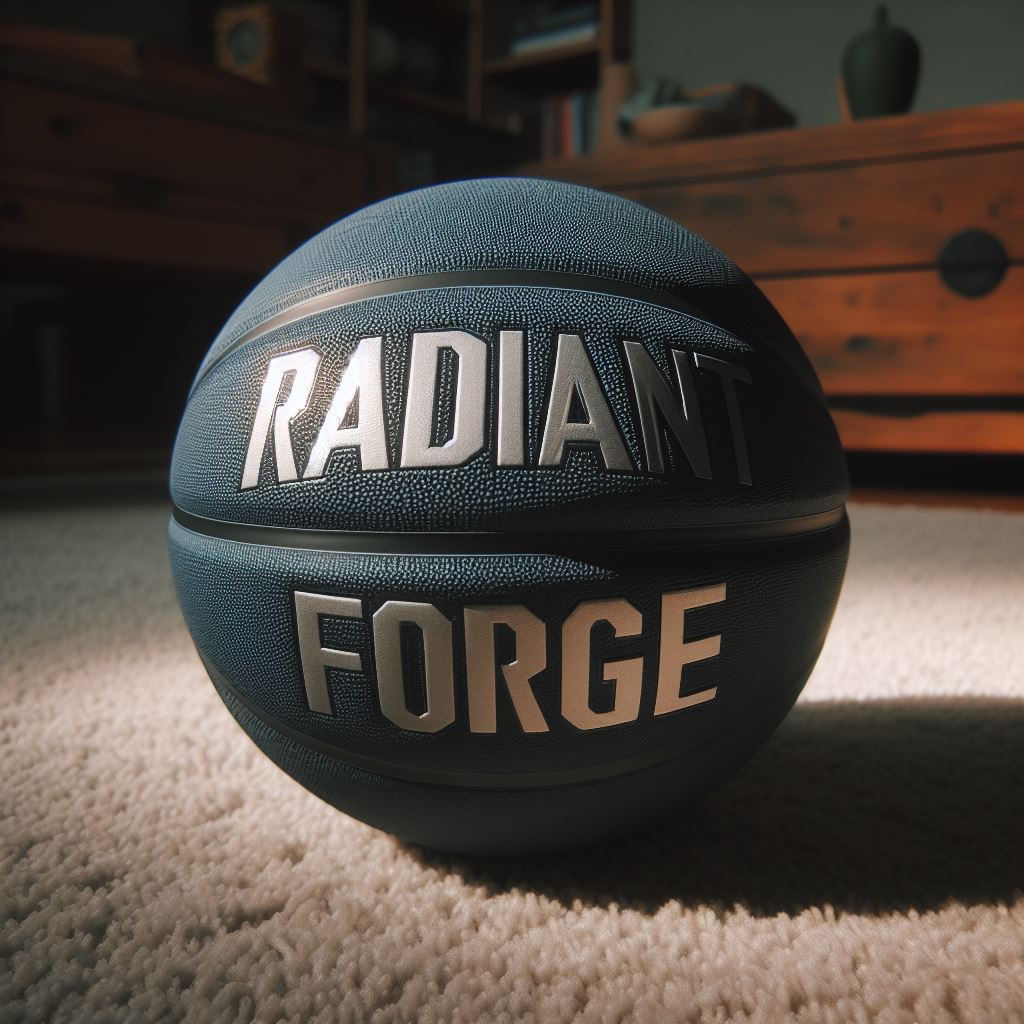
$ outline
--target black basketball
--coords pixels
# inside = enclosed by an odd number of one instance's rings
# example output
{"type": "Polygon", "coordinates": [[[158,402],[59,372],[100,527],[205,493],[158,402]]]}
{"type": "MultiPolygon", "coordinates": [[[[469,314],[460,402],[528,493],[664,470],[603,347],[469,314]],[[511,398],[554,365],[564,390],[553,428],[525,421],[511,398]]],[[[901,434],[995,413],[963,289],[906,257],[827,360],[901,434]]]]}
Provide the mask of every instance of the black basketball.
{"type": "Polygon", "coordinates": [[[171,559],[179,599],[195,642],[223,702],[262,750],[303,785],[349,814],[415,843],[468,852],[505,855],[562,849],[605,840],[669,815],[719,782],[771,733],[795,701],[821,649],[840,588],[849,548],[843,454],[812,367],[781,319],[749,279],[707,242],[643,206],[589,189],[537,179],[494,179],[441,185],[392,198],[347,217],[310,241],[268,275],[227,323],[198,371],[180,427],[172,467],[171,559]]]}

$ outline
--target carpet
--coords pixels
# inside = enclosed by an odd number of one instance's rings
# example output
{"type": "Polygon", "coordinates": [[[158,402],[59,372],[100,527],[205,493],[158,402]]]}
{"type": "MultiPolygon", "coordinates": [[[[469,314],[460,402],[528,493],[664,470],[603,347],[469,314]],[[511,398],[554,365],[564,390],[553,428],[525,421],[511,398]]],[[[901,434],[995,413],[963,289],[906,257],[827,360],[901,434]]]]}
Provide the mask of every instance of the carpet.
{"type": "Polygon", "coordinates": [[[410,849],[320,803],[264,759],[233,722],[204,675],[172,596],[164,545],[165,507],[140,505],[6,512],[0,519],[0,842],[0,1015],[4,1021],[722,1022],[1022,1021],[1024,1010],[1024,516],[997,512],[853,506],[854,539],[847,583],[826,649],[801,701],[773,739],[719,791],[665,828],[610,847],[551,860],[488,863],[410,849]]]}

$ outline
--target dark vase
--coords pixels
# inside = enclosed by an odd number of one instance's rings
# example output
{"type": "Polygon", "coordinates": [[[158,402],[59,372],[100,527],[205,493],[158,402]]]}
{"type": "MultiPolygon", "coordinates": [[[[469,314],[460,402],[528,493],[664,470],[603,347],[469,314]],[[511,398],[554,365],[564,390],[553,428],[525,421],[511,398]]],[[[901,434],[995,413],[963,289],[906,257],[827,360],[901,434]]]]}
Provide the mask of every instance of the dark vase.
{"type": "Polygon", "coordinates": [[[842,61],[842,72],[847,101],[851,115],[857,119],[904,113],[910,109],[918,80],[920,54],[917,42],[906,30],[889,24],[887,11],[884,5],[877,7],[874,26],[856,37],[846,48],[842,61]]]}

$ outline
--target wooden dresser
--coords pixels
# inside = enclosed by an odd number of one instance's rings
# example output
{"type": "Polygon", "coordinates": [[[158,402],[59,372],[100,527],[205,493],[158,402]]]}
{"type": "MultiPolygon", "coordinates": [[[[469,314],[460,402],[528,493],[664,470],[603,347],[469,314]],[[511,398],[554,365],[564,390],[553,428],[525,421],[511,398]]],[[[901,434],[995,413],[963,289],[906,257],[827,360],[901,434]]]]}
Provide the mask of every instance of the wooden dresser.
{"type": "Polygon", "coordinates": [[[0,478],[65,480],[83,474],[163,474],[184,397],[202,354],[232,308],[263,274],[315,231],[390,189],[391,147],[346,137],[337,130],[309,123],[279,103],[272,91],[129,40],[0,25],[0,262],[0,348],[10,386],[0,407],[0,478]]]}
{"type": "Polygon", "coordinates": [[[273,92],[221,72],[144,59],[145,50],[132,41],[46,32],[13,33],[0,26],[0,256],[6,267],[106,264],[128,273],[147,268],[168,272],[260,276],[317,230],[389,190],[392,150],[306,125],[293,111],[278,108],[273,92]],[[69,35],[77,64],[6,47],[25,44],[24,35],[33,43],[38,34],[52,46],[69,35]]]}
{"type": "Polygon", "coordinates": [[[633,198],[679,221],[720,247],[756,279],[787,320],[818,368],[846,448],[853,450],[1024,454],[1024,101],[970,109],[655,146],[635,146],[526,169],[530,173],[587,184],[633,198]]]}

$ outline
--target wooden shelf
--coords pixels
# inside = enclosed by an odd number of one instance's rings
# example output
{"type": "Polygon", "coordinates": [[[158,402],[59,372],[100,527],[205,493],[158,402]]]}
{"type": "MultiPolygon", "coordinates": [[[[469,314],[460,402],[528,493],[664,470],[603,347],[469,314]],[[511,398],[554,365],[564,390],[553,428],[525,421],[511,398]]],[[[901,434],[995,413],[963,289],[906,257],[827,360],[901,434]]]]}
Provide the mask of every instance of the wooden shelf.
{"type": "Polygon", "coordinates": [[[387,13],[394,17],[405,19],[414,19],[434,21],[441,20],[457,25],[469,18],[471,14],[470,0],[430,0],[426,4],[421,0],[389,0],[387,13]]]}
{"type": "Polygon", "coordinates": [[[559,47],[533,53],[496,57],[483,62],[483,76],[486,81],[525,95],[547,95],[597,86],[600,77],[601,43],[599,38],[570,46],[559,47]]]}
{"type": "Polygon", "coordinates": [[[321,58],[307,56],[302,59],[302,69],[309,74],[320,77],[347,83],[351,77],[348,67],[336,62],[321,58]]]}
{"type": "MultiPolygon", "coordinates": [[[[505,125],[521,134],[525,149],[540,155],[577,149],[581,126],[588,137],[607,132],[615,100],[608,90],[624,80],[620,69],[630,61],[631,0],[593,0],[584,16],[562,19],[552,17],[559,5],[541,5],[535,15],[498,0],[474,0],[474,17],[471,23],[467,91],[470,116],[481,122],[505,125]],[[575,142],[563,138],[571,129],[575,142]],[[521,46],[528,52],[514,52],[521,46]]],[[[593,149],[593,139],[583,145],[593,149]]]]}
{"type": "Polygon", "coordinates": [[[467,119],[467,108],[464,100],[422,91],[413,86],[382,79],[371,80],[369,85],[371,98],[396,103],[426,112],[452,118],[467,119]]]}
{"type": "Polygon", "coordinates": [[[583,57],[596,56],[600,49],[600,40],[596,38],[591,40],[569,45],[561,46],[520,54],[511,54],[490,58],[484,61],[483,68],[484,74],[497,75],[511,74],[535,68],[540,65],[547,65],[565,61],[573,61],[583,57]]]}

